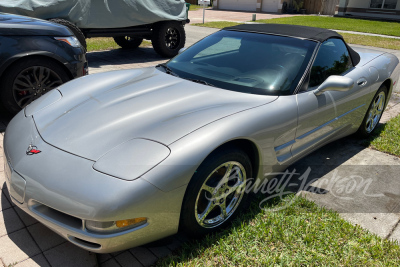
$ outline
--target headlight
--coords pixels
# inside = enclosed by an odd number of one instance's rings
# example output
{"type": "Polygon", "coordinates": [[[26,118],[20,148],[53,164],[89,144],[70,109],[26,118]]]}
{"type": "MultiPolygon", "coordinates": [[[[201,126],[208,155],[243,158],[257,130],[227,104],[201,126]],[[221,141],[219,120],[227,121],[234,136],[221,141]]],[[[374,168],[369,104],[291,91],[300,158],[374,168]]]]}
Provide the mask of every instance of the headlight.
{"type": "Polygon", "coordinates": [[[73,47],[81,47],[81,45],[78,39],[74,36],[69,36],[71,37],[54,37],[56,40],[64,42],[68,44],[73,47]]]}
{"type": "Polygon", "coordinates": [[[170,152],[169,147],[154,141],[143,139],[133,139],[122,144],[109,151],[96,162],[93,166],[94,169],[100,172],[119,178],[126,180],[133,180],[141,176],[163,161],[169,156],[170,152]]]}
{"type": "Polygon", "coordinates": [[[123,231],[137,227],[143,225],[147,223],[147,218],[141,217],[139,218],[129,219],[125,220],[113,221],[102,222],[96,221],[89,221],[91,220],[86,221],[85,225],[87,230],[94,232],[101,233],[114,233],[123,231]]]}

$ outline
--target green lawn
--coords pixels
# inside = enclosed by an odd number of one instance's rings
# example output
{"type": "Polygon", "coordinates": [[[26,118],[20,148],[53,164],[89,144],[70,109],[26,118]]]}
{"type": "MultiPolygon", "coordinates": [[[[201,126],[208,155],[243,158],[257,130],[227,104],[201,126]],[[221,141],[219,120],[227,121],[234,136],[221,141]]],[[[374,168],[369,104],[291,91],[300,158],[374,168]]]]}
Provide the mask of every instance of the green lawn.
{"type": "MultiPolygon", "coordinates": [[[[400,39],[387,38],[383,37],[369,36],[356,34],[340,33],[348,43],[352,44],[356,44],[383,48],[400,50],[400,39]]],[[[200,23],[192,24],[198,26],[216,28],[221,28],[235,26],[241,24],[239,23],[223,21],[218,21],[214,22],[208,22],[204,24],[200,23]]],[[[275,20],[274,18],[270,20],[275,20]]],[[[270,21],[269,19],[265,21],[270,21]]]]}
{"type": "Polygon", "coordinates": [[[377,130],[375,135],[367,142],[371,147],[377,150],[391,154],[400,157],[400,116],[396,116],[398,117],[393,118],[385,124],[380,126],[377,130]]]}
{"type": "Polygon", "coordinates": [[[225,21],[216,21],[212,22],[207,22],[203,24],[204,23],[194,23],[190,25],[205,27],[216,28],[220,29],[225,27],[229,27],[239,25],[240,23],[225,21]]]}
{"type": "Polygon", "coordinates": [[[274,19],[262,20],[257,20],[257,22],[267,23],[299,25],[315,27],[330,29],[343,30],[362,32],[379,34],[395,36],[400,36],[400,22],[387,22],[367,20],[346,18],[331,17],[319,16],[296,16],[294,17],[278,18],[274,19]]]}
{"type": "MultiPolygon", "coordinates": [[[[106,50],[117,49],[121,48],[115,43],[113,38],[109,38],[101,37],[99,38],[92,38],[86,39],[87,43],[87,50],[88,52],[106,50]]],[[[151,46],[151,42],[144,40],[141,45],[141,47],[151,46]]]]}
{"type": "Polygon", "coordinates": [[[235,221],[231,227],[219,233],[205,237],[201,240],[195,240],[185,243],[182,248],[166,258],[159,261],[156,265],[193,266],[270,266],[274,265],[299,266],[400,266],[400,248],[397,243],[381,239],[358,226],[354,226],[344,220],[335,212],[319,207],[314,203],[303,198],[291,195],[282,200],[271,200],[263,207],[277,208],[292,200],[292,204],[282,210],[273,212],[261,210],[258,205],[263,198],[259,196],[253,203],[249,211],[242,215],[240,220],[235,221]]]}

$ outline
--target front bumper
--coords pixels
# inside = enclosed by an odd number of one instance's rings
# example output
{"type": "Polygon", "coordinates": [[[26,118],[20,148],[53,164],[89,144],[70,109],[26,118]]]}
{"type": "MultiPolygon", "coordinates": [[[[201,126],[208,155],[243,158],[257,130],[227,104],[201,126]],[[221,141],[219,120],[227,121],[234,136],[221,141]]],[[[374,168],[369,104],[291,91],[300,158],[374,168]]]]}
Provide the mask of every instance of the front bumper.
{"type": "Polygon", "coordinates": [[[96,171],[92,167],[94,162],[62,151],[44,142],[37,131],[32,117],[25,117],[23,110],[9,124],[4,139],[6,181],[12,201],[24,211],[72,243],[87,250],[99,253],[107,253],[117,251],[144,244],[173,234],[178,231],[180,210],[185,188],[179,188],[173,191],[167,192],[162,191],[143,179],[139,179],[132,181],[121,180],[96,171]],[[132,229],[117,233],[108,234],[92,232],[86,229],[85,224],[86,220],[101,221],[112,221],[135,218],[146,217],[147,223],[132,229]],[[26,150],[31,143],[42,151],[35,155],[27,155],[26,150]]]}
{"type": "Polygon", "coordinates": [[[71,74],[73,78],[78,78],[89,74],[89,70],[88,63],[86,56],[86,54],[83,48],[70,48],[70,50],[67,57],[66,55],[65,57],[66,59],[64,64],[71,74]]]}

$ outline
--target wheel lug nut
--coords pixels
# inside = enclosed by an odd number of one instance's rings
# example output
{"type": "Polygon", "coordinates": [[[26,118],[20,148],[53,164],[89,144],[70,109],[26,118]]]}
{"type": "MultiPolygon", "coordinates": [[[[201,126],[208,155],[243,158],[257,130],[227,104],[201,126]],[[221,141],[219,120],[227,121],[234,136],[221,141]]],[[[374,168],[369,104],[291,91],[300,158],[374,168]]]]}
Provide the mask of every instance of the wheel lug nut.
{"type": "Polygon", "coordinates": [[[216,201],[214,199],[213,204],[216,204],[216,201]]]}
{"type": "Polygon", "coordinates": [[[229,189],[228,188],[225,192],[225,194],[228,194],[229,193],[229,189]]]}
{"type": "Polygon", "coordinates": [[[221,199],[220,201],[221,205],[224,201],[224,199],[221,199]]]}

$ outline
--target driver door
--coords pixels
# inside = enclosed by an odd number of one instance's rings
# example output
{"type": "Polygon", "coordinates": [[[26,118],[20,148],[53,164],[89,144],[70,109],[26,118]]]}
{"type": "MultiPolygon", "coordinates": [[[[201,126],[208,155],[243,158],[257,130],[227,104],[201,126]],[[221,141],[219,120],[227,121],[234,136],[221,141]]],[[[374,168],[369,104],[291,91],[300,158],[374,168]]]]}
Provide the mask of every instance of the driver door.
{"type": "Polygon", "coordinates": [[[297,158],[307,154],[344,133],[351,128],[355,117],[360,115],[357,111],[362,104],[357,101],[357,95],[361,89],[366,83],[359,85],[355,83],[364,78],[362,70],[354,68],[347,47],[341,39],[327,39],[320,47],[310,73],[309,85],[306,91],[297,93],[298,115],[298,127],[296,133],[295,142],[292,147],[292,155],[297,158]],[[346,92],[332,91],[327,91],[318,96],[314,94],[313,90],[317,88],[331,75],[341,75],[352,78],[355,82],[354,87],[350,90],[346,92]]]}

